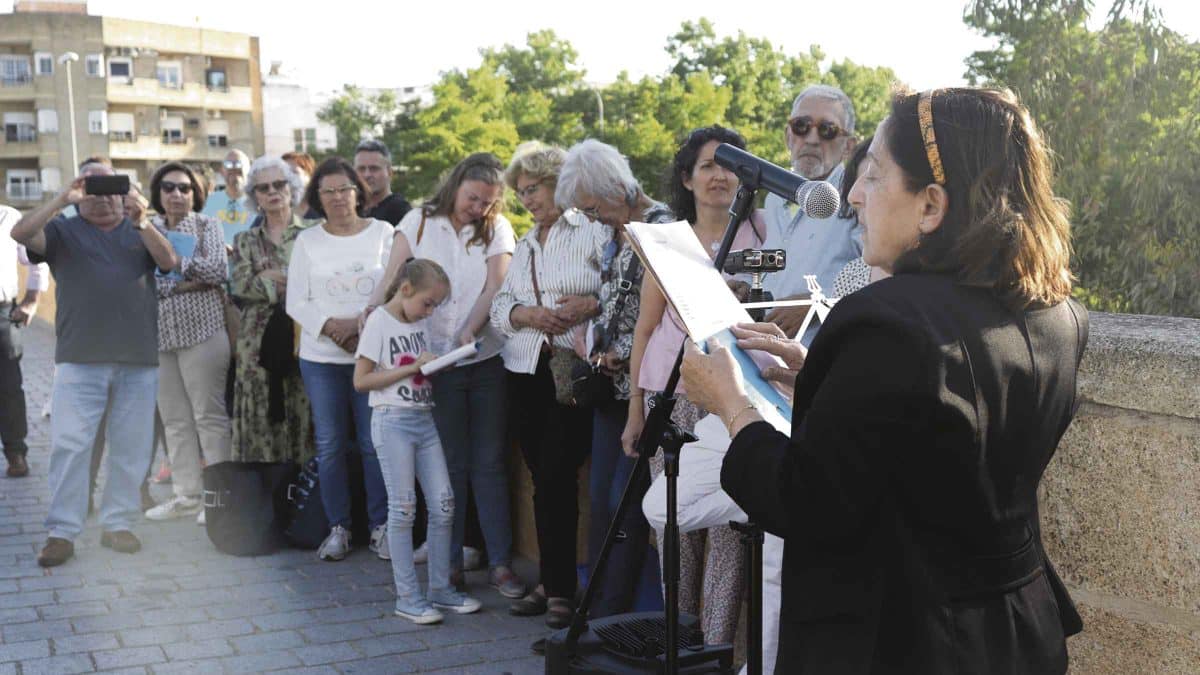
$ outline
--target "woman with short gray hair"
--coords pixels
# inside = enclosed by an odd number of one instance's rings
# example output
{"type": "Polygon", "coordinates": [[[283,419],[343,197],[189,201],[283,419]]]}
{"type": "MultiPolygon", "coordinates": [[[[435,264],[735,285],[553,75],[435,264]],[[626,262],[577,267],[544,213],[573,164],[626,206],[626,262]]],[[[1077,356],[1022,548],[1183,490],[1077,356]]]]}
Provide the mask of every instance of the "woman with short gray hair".
{"type": "Polygon", "coordinates": [[[284,310],[289,259],[296,236],[310,225],[296,213],[303,191],[303,183],[296,171],[280,158],[265,156],[253,161],[247,176],[248,206],[261,214],[261,224],[235,236],[233,248],[232,294],[240,304],[241,326],[236,345],[236,364],[232,415],[233,441],[232,457],[236,461],[305,461],[314,454],[308,400],[298,370],[285,367],[293,350],[291,323],[284,310]],[[265,350],[268,363],[277,362],[269,370],[262,365],[265,350]],[[287,330],[268,330],[269,325],[282,326],[287,330]],[[264,341],[268,333],[277,339],[264,341]]]}

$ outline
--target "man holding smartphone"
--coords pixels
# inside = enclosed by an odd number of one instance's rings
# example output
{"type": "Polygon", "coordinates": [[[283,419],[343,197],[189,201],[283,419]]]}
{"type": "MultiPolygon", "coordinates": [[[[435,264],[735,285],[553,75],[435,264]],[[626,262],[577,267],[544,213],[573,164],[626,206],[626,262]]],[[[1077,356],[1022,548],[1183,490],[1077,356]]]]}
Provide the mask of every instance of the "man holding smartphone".
{"type": "Polygon", "coordinates": [[[88,177],[114,177],[112,168],[96,161],[82,165],[81,174],[56,198],[26,214],[13,228],[12,237],[25,246],[34,262],[47,262],[56,279],[56,373],[52,399],[50,481],[51,500],[46,523],[49,537],[37,560],[45,567],[63,564],[74,554],[73,540],[82,532],[88,504],[88,472],[93,442],[106,406],[110,407],[106,433],[108,442],[108,477],[100,509],[101,545],[130,554],[140,550],[140,542],[130,530],[140,513],[139,487],[151,459],[158,358],[155,269],[174,270],[179,260],[165,236],[138,215],[136,221],[126,216],[126,194],[102,194],[121,191],[112,179],[93,180],[88,191],[88,177]],[[64,207],[74,204],[79,214],[68,218],[58,214],[64,207]]]}
{"type": "Polygon", "coordinates": [[[48,285],[49,270],[45,264],[31,264],[23,247],[18,245],[9,234],[21,215],[12,207],[0,205],[0,440],[7,463],[7,477],[22,477],[28,474],[26,437],[27,433],[26,406],[20,362],[22,354],[21,330],[30,323],[36,311],[40,295],[48,285]],[[25,265],[28,271],[24,298],[19,299],[18,264],[25,265]]]}

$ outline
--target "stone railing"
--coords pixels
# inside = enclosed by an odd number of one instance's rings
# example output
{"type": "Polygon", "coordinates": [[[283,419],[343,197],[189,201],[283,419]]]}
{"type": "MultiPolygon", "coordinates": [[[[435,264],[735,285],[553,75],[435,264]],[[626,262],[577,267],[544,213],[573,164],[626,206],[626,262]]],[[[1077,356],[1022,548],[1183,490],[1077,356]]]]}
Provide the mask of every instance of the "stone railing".
{"type": "Polygon", "coordinates": [[[1090,343],[1082,365],[1080,385],[1081,406],[1042,482],[1041,508],[1043,535],[1047,552],[1071,590],[1085,620],[1085,632],[1068,640],[1073,673],[1200,673],[1200,320],[1092,313],[1090,343]]]}

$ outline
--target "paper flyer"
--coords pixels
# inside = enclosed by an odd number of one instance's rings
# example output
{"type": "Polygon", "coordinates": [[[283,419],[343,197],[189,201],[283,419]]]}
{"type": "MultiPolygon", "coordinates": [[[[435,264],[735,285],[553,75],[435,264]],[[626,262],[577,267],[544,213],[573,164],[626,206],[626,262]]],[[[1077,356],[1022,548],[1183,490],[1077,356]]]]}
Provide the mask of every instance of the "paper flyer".
{"type": "Polygon", "coordinates": [[[166,273],[155,272],[160,278],[182,281],[183,277],[180,271],[183,259],[191,259],[194,255],[198,240],[196,235],[172,230],[165,230],[164,234],[181,260],[181,264],[171,271],[166,273]]]}
{"type": "Polygon", "coordinates": [[[763,418],[784,433],[790,433],[792,409],[789,401],[773,383],[762,377],[761,370],[772,365],[785,365],[777,357],[761,352],[746,352],[738,347],[729,327],[753,320],[730,291],[724,279],[685,220],[668,224],[630,223],[626,228],[635,251],[683,322],[686,333],[701,347],[710,336],[730,350],[741,369],[747,392],[753,404],[763,418]]]}
{"type": "Polygon", "coordinates": [[[446,354],[431,361],[420,368],[421,373],[426,376],[431,375],[460,361],[475,356],[478,352],[478,342],[473,342],[462,346],[446,354]]]}

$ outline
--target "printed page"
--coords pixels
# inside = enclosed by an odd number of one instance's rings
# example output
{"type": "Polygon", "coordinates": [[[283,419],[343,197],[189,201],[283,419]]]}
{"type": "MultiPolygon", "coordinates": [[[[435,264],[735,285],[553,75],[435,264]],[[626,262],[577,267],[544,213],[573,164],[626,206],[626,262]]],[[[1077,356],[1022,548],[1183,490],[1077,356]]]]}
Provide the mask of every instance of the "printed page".
{"type": "Polygon", "coordinates": [[[688,335],[703,348],[705,341],[711,337],[730,350],[741,369],[747,392],[759,413],[771,424],[785,433],[791,433],[791,404],[773,384],[761,376],[761,370],[772,365],[784,365],[776,356],[760,352],[746,352],[739,348],[729,327],[753,320],[734,296],[686,221],[667,224],[632,223],[626,226],[635,251],[683,322],[688,335]]]}

